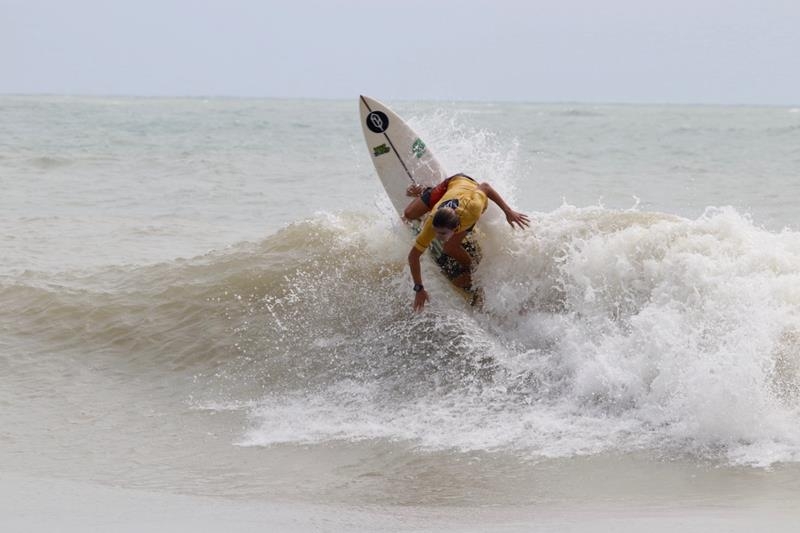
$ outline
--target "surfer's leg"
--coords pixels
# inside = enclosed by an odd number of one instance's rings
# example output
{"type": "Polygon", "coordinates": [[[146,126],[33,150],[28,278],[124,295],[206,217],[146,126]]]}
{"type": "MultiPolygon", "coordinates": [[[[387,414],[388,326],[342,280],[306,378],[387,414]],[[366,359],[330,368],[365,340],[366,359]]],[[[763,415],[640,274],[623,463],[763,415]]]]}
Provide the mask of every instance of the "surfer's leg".
{"type": "Polygon", "coordinates": [[[424,215],[431,209],[423,200],[419,198],[415,198],[415,199],[411,201],[409,205],[405,208],[403,216],[406,220],[413,220],[421,218],[424,215]]]}
{"type": "Polygon", "coordinates": [[[466,289],[470,288],[472,283],[471,280],[471,272],[467,271],[452,279],[451,283],[457,287],[466,289]]]}
{"type": "Polygon", "coordinates": [[[469,267],[472,261],[471,257],[462,244],[463,239],[467,235],[468,231],[465,231],[454,234],[443,246],[443,251],[448,255],[454,259],[460,264],[465,267],[469,267]]]}

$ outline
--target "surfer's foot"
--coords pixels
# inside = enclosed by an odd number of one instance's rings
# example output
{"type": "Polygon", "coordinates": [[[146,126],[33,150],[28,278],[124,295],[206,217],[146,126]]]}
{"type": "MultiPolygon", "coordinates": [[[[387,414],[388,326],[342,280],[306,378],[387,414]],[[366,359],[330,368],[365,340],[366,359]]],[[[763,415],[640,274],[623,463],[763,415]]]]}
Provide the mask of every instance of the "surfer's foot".
{"type": "Polygon", "coordinates": [[[477,288],[470,291],[472,295],[469,302],[470,306],[471,306],[477,309],[481,309],[484,304],[484,293],[481,288],[477,288]]]}
{"type": "Polygon", "coordinates": [[[417,197],[421,196],[422,192],[424,191],[424,187],[419,184],[411,184],[406,190],[406,196],[411,197],[417,197]]]}

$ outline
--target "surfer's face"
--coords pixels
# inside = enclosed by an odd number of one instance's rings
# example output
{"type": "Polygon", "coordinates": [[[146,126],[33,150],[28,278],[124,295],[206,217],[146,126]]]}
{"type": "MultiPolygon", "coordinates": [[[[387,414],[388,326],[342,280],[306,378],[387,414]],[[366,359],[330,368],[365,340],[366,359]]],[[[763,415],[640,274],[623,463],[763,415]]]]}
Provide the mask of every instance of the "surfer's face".
{"type": "Polygon", "coordinates": [[[447,242],[454,234],[454,230],[444,227],[438,227],[434,226],[434,230],[436,239],[443,243],[447,242]]]}

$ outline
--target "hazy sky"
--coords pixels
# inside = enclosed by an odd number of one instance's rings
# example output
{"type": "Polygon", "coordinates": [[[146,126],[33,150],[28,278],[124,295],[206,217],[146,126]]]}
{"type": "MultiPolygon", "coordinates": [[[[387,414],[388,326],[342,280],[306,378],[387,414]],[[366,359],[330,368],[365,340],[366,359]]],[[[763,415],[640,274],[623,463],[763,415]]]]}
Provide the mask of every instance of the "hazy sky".
{"type": "Polygon", "coordinates": [[[362,92],[385,100],[406,99],[800,104],[800,0],[555,0],[551,1],[471,0],[280,0],[127,0],[0,0],[0,93],[117,94],[140,95],[228,95],[235,96],[351,98],[362,92]]]}

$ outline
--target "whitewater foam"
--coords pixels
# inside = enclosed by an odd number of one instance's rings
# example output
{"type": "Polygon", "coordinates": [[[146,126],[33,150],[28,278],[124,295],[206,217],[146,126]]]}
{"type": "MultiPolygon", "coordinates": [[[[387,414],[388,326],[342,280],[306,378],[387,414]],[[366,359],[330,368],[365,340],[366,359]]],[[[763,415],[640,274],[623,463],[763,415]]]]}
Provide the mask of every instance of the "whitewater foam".
{"type": "Polygon", "coordinates": [[[293,233],[319,235],[310,230],[321,224],[326,230],[322,241],[307,249],[310,259],[285,276],[264,298],[249,299],[245,323],[237,329],[248,354],[247,376],[259,376],[261,390],[270,390],[249,413],[253,423],[242,445],[372,439],[407,440],[424,448],[476,450],[511,449],[531,456],[560,457],[606,451],[629,452],[645,449],[669,456],[688,454],[755,466],[799,459],[796,334],[798,323],[797,259],[800,243],[796,232],[769,233],[732,209],[710,209],[696,221],[654,213],[565,206],[551,214],[536,214],[533,232],[512,232],[497,221],[482,225],[488,254],[475,275],[487,292],[485,310],[476,314],[461,306],[441,280],[432,282],[433,302],[427,314],[411,314],[401,236],[394,225],[377,230],[359,218],[329,216],[293,227],[271,238],[277,242],[293,233]],[[313,254],[319,244],[333,253],[325,262],[313,254]]]}

